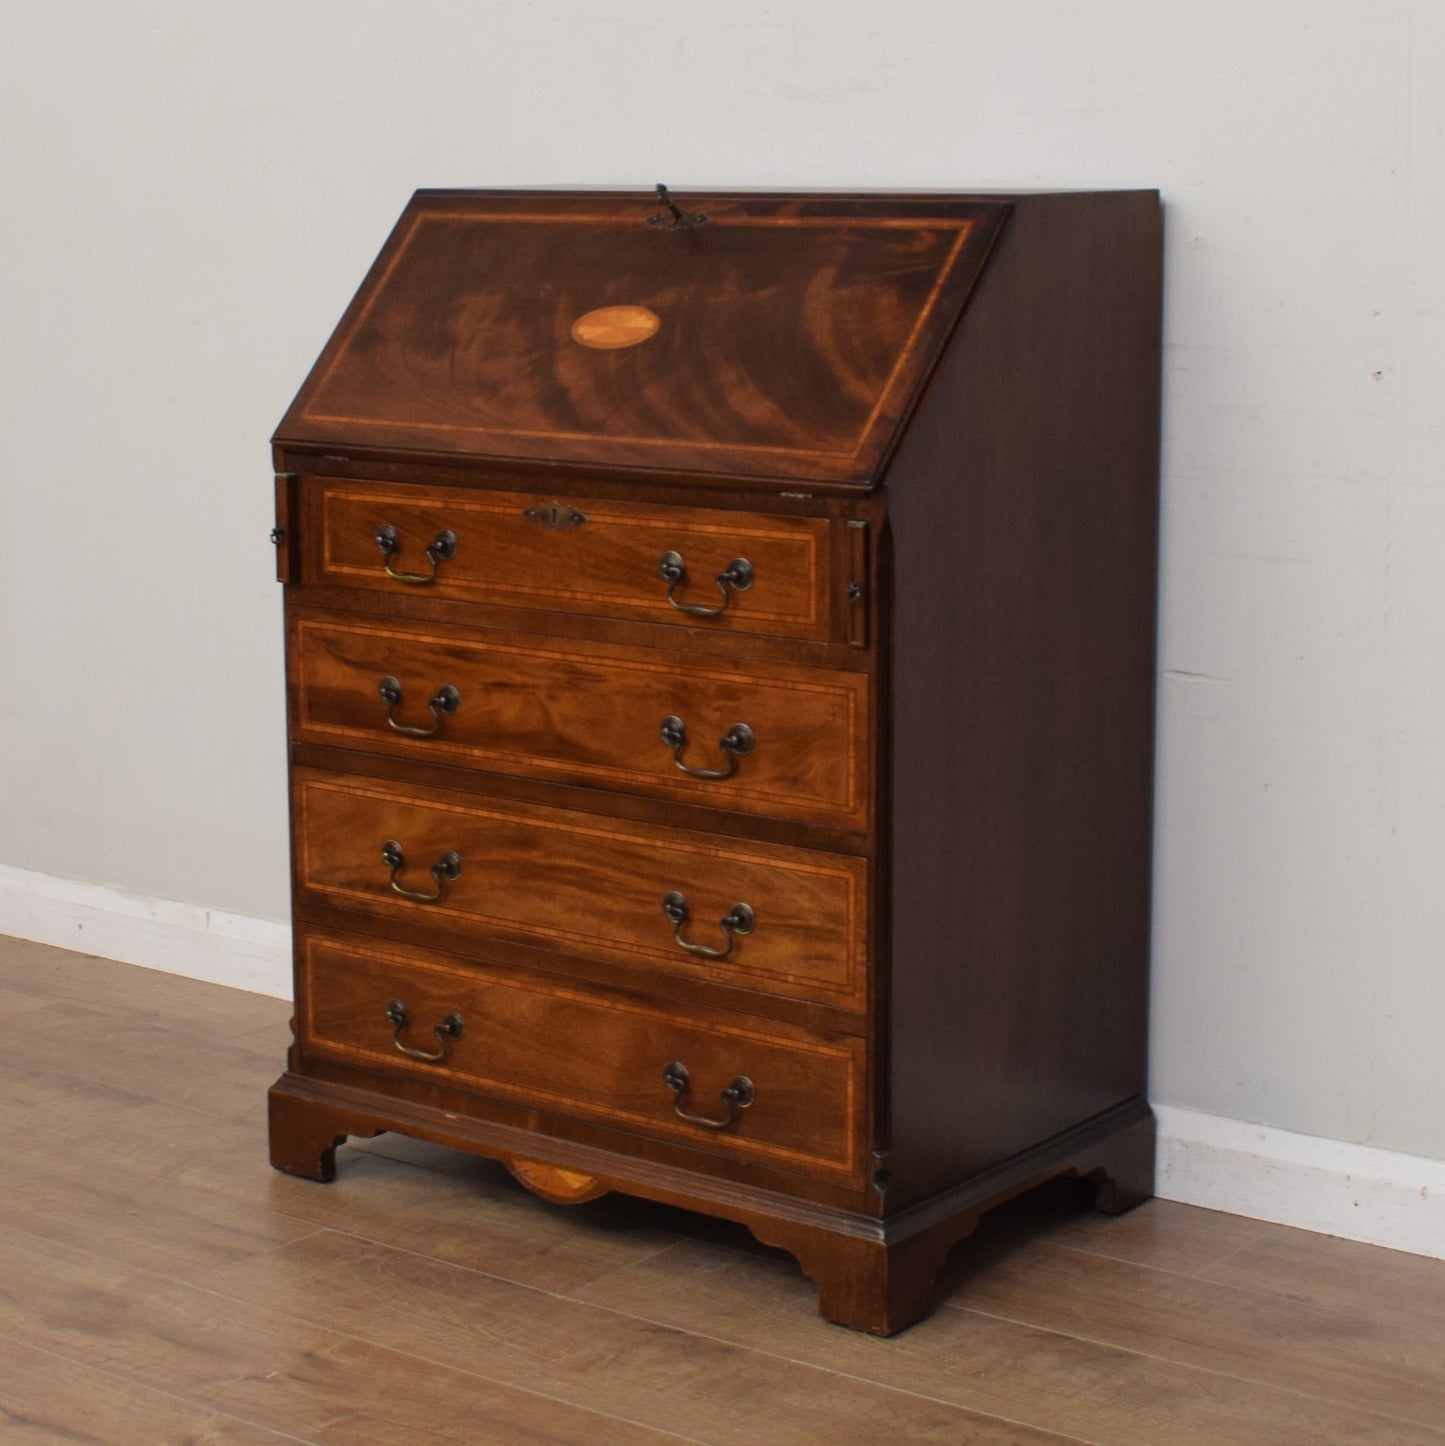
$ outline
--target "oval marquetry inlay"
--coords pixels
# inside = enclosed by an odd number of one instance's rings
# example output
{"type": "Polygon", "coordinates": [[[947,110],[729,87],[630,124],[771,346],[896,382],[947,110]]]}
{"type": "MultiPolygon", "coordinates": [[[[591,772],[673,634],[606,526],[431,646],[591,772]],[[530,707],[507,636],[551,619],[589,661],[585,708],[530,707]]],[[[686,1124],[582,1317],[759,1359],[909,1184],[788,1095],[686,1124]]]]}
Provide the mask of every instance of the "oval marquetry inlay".
{"type": "Polygon", "coordinates": [[[580,344],[595,349],[619,349],[643,343],[655,334],[660,325],[660,318],[645,306],[623,305],[595,309],[581,316],[572,324],[571,337],[580,344]]]}
{"type": "Polygon", "coordinates": [[[529,1190],[552,1203],[563,1204],[583,1204],[608,1193],[608,1186],[593,1176],[532,1160],[517,1158],[506,1158],[503,1162],[512,1175],[529,1190]]]}

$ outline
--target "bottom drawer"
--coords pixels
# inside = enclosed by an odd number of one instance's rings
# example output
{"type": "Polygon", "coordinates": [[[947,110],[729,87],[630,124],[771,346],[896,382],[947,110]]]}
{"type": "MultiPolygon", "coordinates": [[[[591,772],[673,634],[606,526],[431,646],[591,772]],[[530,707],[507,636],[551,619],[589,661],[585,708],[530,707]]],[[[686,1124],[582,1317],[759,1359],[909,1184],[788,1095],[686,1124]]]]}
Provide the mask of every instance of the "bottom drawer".
{"type": "Polygon", "coordinates": [[[406,951],[385,944],[307,933],[298,955],[297,1034],[302,1053],[418,1078],[517,1104],[792,1169],[855,1178],[859,1171],[863,1041],[716,1010],[677,1007],[630,994],[555,983],[537,976],[406,951]]]}

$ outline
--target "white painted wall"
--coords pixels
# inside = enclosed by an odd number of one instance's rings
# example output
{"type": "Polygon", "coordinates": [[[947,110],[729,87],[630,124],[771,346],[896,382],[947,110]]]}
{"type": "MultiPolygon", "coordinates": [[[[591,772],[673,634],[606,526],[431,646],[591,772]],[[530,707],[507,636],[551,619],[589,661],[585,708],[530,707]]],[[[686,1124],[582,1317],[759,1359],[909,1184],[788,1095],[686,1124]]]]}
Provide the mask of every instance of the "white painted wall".
{"type": "Polygon", "coordinates": [[[1445,1159],[1445,968],[1445,678],[1445,86],[1445,8],[1435,0],[1078,0],[688,3],[684,0],[386,0],[258,0],[223,6],[172,0],[52,0],[11,14],[0,59],[0,392],[5,468],[0,477],[0,864],[247,915],[281,918],[286,906],[279,594],[271,580],[269,433],[411,190],[418,185],[688,185],[989,187],[1158,185],[1169,205],[1164,583],[1153,1094],[1167,1104],[1445,1159]]]}

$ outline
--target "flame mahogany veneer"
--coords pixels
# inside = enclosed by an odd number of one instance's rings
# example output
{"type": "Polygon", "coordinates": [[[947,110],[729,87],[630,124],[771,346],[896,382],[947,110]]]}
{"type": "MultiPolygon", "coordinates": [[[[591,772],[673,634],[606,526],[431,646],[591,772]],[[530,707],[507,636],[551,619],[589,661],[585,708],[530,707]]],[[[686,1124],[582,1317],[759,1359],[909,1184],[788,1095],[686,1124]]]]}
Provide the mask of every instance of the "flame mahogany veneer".
{"type": "Polygon", "coordinates": [[[945,196],[691,194],[674,202],[618,193],[419,192],[410,203],[274,438],[278,565],[286,596],[297,1006],[290,1063],[270,1093],[272,1163],[290,1173],[328,1181],[344,1139],[395,1130],[499,1159],[545,1199],[578,1203],[612,1189],[727,1217],[796,1255],[830,1320],[887,1335],[926,1313],[941,1260],[991,1206],[1058,1174],[1089,1178],[1101,1209],[1121,1211],[1152,1192],[1154,1141],[1145,1077],[1157,509],[1160,211],[1156,193],[945,196]]]}

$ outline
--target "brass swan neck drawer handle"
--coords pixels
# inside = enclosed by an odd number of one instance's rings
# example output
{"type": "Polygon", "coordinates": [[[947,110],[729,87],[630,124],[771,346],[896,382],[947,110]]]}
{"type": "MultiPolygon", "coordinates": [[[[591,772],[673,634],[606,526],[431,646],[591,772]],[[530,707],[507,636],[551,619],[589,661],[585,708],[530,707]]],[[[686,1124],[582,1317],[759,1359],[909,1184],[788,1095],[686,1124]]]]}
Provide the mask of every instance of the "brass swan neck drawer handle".
{"type": "Polygon", "coordinates": [[[725,1112],[723,1118],[717,1119],[685,1111],[681,1105],[690,1083],[689,1073],[683,1063],[673,1060],[664,1065],[662,1076],[667,1087],[675,1096],[673,1106],[675,1114],[686,1122],[716,1131],[724,1130],[734,1123],[738,1112],[749,1107],[755,1100],[755,1090],[750,1078],[741,1075],[734,1077],[720,1093],[725,1112]]]}
{"type": "Polygon", "coordinates": [[[405,584],[420,586],[432,584],[436,581],[440,564],[451,559],[456,553],[457,537],[451,530],[442,529],[424,551],[431,564],[431,571],[427,573],[400,572],[392,570],[391,559],[400,547],[397,529],[388,522],[377,527],[374,541],[384,560],[385,573],[390,577],[405,584]]]}
{"type": "Polygon", "coordinates": [[[757,921],[753,910],[747,903],[738,903],[718,922],[726,941],[722,948],[688,942],[681,937],[682,926],[690,919],[686,898],[681,892],[668,892],[662,902],[663,913],[674,923],[673,939],[676,944],[689,953],[712,959],[722,959],[730,954],[736,937],[751,934],[757,921]]]}
{"type": "Polygon", "coordinates": [[[717,616],[726,610],[735,592],[745,591],[753,584],[755,576],[753,566],[744,558],[734,558],[724,571],[716,575],[715,583],[724,600],[717,606],[684,603],[676,597],[676,589],[685,583],[687,575],[683,557],[675,551],[667,551],[660,557],[658,565],[658,575],[668,583],[667,600],[677,609],[690,616],[705,617],[717,616]]]}
{"type": "Polygon", "coordinates": [[[721,769],[708,769],[690,766],[682,762],[680,755],[687,742],[686,728],[682,719],[675,715],[670,715],[661,722],[659,733],[662,743],[672,750],[674,766],[689,777],[705,780],[721,780],[732,776],[736,769],[738,759],[751,753],[755,745],[755,735],[746,723],[735,723],[719,741],[718,745],[726,761],[726,767],[721,769]]]}
{"type": "Polygon", "coordinates": [[[449,716],[456,713],[461,700],[458,690],[450,685],[444,685],[432,696],[427,705],[433,717],[433,723],[429,728],[403,724],[395,719],[395,711],[402,701],[402,686],[396,677],[388,675],[379,680],[377,693],[387,705],[386,723],[397,734],[418,738],[432,737],[438,733],[445,715],[449,716]]]}
{"type": "Polygon", "coordinates": [[[419,902],[429,903],[438,901],[443,895],[446,882],[453,881],[460,875],[462,859],[455,850],[444,853],[431,868],[430,872],[436,885],[436,892],[430,893],[409,889],[398,883],[397,876],[406,862],[399,842],[386,839],[381,848],[382,861],[391,869],[390,886],[392,891],[401,896],[419,902]]]}
{"type": "Polygon", "coordinates": [[[433,1030],[440,1047],[434,1052],[424,1050],[405,1044],[401,1037],[408,1024],[408,1016],[404,1003],[396,998],[387,1003],[385,1010],[385,1019],[394,1026],[394,1044],[396,1049],[409,1058],[423,1062],[434,1063],[442,1061],[447,1055],[449,1042],[461,1039],[463,1032],[463,1020],[461,1015],[454,1011],[448,1012],[433,1030]]]}

